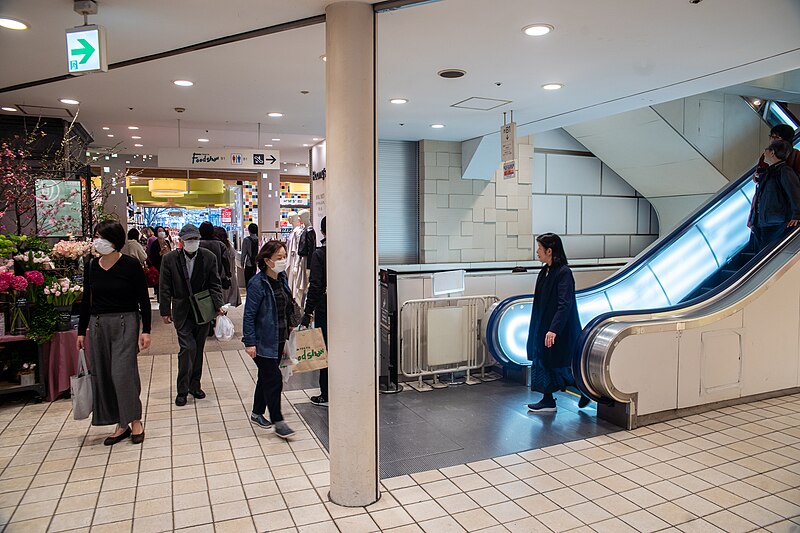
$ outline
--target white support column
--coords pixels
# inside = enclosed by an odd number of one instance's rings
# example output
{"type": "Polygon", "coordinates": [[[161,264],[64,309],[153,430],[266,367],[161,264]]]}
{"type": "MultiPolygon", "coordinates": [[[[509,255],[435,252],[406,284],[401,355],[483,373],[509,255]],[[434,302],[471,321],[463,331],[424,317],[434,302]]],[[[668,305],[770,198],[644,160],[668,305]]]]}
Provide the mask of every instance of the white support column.
{"type": "Polygon", "coordinates": [[[377,289],[376,182],[375,58],[374,14],[372,6],[368,3],[345,1],[329,5],[326,9],[326,112],[327,176],[326,180],[328,253],[327,262],[328,290],[328,335],[330,356],[329,375],[330,498],[334,503],[345,506],[366,506],[378,500],[378,466],[376,301],[377,289]]]}

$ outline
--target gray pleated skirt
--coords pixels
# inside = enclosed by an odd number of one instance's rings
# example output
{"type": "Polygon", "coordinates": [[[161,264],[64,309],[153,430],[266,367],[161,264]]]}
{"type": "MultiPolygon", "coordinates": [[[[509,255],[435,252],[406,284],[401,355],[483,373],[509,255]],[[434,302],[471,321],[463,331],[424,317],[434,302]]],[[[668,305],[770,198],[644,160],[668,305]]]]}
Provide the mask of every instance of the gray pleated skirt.
{"type": "Polygon", "coordinates": [[[94,392],[92,425],[99,426],[118,424],[123,427],[142,417],[142,405],[140,399],[141,385],[137,362],[139,329],[139,315],[135,312],[92,315],[90,322],[89,340],[90,344],[90,368],[93,378],[94,392]]]}

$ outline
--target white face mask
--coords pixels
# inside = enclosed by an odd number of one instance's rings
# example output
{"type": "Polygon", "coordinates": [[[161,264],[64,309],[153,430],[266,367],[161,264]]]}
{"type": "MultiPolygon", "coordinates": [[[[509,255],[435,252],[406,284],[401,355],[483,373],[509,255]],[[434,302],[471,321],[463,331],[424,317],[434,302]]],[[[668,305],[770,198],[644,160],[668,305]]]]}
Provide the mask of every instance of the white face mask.
{"type": "Polygon", "coordinates": [[[272,266],[272,270],[278,273],[284,272],[287,268],[288,260],[284,259],[283,260],[275,261],[275,263],[273,267],[272,266]]]}
{"type": "Polygon", "coordinates": [[[160,238],[164,238],[166,237],[166,233],[164,232],[158,232],[158,235],[156,235],[160,238]]]}
{"type": "Polygon", "coordinates": [[[184,241],[183,246],[184,250],[189,253],[196,253],[199,248],[200,244],[199,240],[187,240],[189,241],[184,241]]]}
{"type": "Polygon", "coordinates": [[[101,255],[106,255],[110,254],[115,251],[115,249],[112,243],[106,239],[98,238],[93,241],[93,245],[96,251],[101,255]]]}

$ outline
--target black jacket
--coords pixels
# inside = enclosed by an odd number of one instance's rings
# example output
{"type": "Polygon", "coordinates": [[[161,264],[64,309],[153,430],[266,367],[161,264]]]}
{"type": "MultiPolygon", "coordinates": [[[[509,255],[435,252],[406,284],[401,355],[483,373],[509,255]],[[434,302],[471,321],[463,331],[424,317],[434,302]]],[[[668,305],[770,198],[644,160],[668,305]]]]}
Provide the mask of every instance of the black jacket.
{"type": "MultiPolygon", "coordinates": [[[[189,297],[188,286],[184,270],[185,266],[184,250],[175,250],[163,256],[160,273],[159,296],[160,316],[167,316],[171,315],[177,329],[181,329],[188,322],[194,325],[195,321],[189,297]]],[[[210,292],[215,309],[219,309],[223,305],[223,301],[216,259],[213,253],[200,247],[197,252],[197,256],[191,278],[191,286],[193,294],[206,290],[210,292]]]]}
{"type": "Polygon", "coordinates": [[[569,367],[581,329],[575,295],[575,282],[570,268],[565,265],[550,268],[545,266],[540,272],[537,279],[532,310],[527,346],[528,360],[540,359],[545,368],[569,367]],[[557,334],[552,348],[546,348],[544,340],[548,330],[557,334]]]}
{"type": "Polygon", "coordinates": [[[779,162],[767,168],[765,172],[759,177],[755,197],[752,204],[747,224],[751,227],[762,227],[784,225],[789,221],[795,219],[800,219],[800,181],[796,173],[784,162],[779,162]]]}
{"type": "Polygon", "coordinates": [[[215,255],[217,260],[218,274],[221,280],[224,278],[231,278],[231,273],[229,255],[227,247],[225,244],[215,239],[200,239],[200,247],[210,251],[215,255]]]}
{"type": "Polygon", "coordinates": [[[319,326],[321,321],[326,323],[327,315],[327,296],[326,291],[327,287],[326,268],[326,249],[325,242],[323,239],[323,246],[316,249],[311,257],[309,286],[307,292],[304,313],[307,315],[314,315],[315,321],[315,325],[319,326]]]}

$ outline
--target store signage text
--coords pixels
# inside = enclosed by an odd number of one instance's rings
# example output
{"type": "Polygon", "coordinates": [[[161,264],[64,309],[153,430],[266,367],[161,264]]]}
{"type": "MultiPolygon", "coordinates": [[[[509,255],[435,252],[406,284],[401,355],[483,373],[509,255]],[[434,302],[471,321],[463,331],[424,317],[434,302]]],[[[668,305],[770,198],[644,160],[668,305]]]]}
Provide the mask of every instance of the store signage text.
{"type": "Polygon", "coordinates": [[[162,149],[158,151],[158,166],[164,168],[187,168],[222,169],[280,170],[280,152],[276,150],[257,150],[240,148],[232,149],[208,149],[201,152],[191,149],[162,149]]]}
{"type": "Polygon", "coordinates": [[[312,172],[312,180],[325,180],[326,178],[326,168],[323,168],[321,171],[317,172],[312,172]]]}
{"type": "Polygon", "coordinates": [[[105,30],[102,26],[92,25],[87,25],[66,30],[66,42],[68,74],[81,74],[93,72],[103,72],[108,71],[106,51],[106,35],[105,30]]]}

